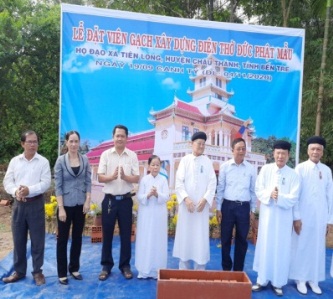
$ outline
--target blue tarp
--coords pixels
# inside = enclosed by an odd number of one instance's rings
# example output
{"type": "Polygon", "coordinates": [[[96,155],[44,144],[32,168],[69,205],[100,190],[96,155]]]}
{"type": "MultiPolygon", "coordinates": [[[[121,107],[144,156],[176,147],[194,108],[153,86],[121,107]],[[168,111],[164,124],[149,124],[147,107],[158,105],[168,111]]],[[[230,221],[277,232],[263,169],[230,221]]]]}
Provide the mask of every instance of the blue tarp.
{"type": "MultiPolygon", "coordinates": [[[[102,282],[98,280],[98,276],[101,269],[100,263],[101,247],[101,243],[91,243],[90,237],[84,237],[83,242],[81,260],[81,267],[80,271],[83,276],[83,281],[77,281],[69,276],[69,285],[65,286],[59,284],[57,275],[56,264],[56,240],[54,235],[46,235],[46,242],[45,258],[43,270],[46,278],[46,284],[39,287],[35,286],[31,273],[31,265],[30,244],[28,244],[28,269],[26,278],[14,284],[5,284],[0,281],[0,298],[70,298],[81,299],[85,298],[94,299],[101,298],[152,299],[156,298],[156,288],[157,284],[156,280],[140,280],[136,278],[137,272],[134,266],[134,243],[132,243],[133,248],[131,264],[133,272],[135,276],[132,280],[125,280],[116,266],[113,269],[111,275],[106,281],[102,282]]],[[[327,249],[326,255],[327,280],[319,284],[324,292],[320,299],[329,299],[333,298],[333,278],[329,276],[329,268],[332,256],[333,249],[327,249]]],[[[207,270],[221,270],[221,249],[219,246],[219,240],[211,239],[211,260],[207,266],[207,270]]],[[[252,270],[252,266],[255,246],[249,244],[248,252],[246,258],[245,270],[252,282],[256,282],[256,273],[252,270]]],[[[0,278],[7,276],[12,270],[13,253],[11,253],[0,262],[0,278]]],[[[288,285],[283,288],[284,294],[284,298],[299,298],[304,297],[297,292],[294,282],[290,281],[288,285]]],[[[168,249],[168,268],[177,269],[178,265],[178,260],[172,257],[173,238],[169,238],[168,249]]],[[[277,298],[269,287],[259,293],[253,293],[252,298],[257,299],[277,298]]],[[[115,237],[113,250],[116,265],[118,262],[120,241],[119,243],[119,237],[115,237]]],[[[309,290],[307,297],[308,299],[319,298],[309,290]]]]}

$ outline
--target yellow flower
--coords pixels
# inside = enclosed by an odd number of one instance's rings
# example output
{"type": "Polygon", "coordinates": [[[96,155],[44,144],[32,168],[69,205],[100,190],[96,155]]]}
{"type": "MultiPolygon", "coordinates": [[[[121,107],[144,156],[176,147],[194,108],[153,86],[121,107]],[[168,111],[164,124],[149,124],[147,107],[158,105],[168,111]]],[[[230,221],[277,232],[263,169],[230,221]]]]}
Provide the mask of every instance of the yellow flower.
{"type": "Polygon", "coordinates": [[[90,210],[93,211],[95,211],[97,208],[97,204],[96,203],[92,203],[90,206],[90,210]]]}
{"type": "Polygon", "coordinates": [[[56,210],[54,205],[52,204],[54,203],[46,203],[45,206],[45,215],[50,218],[54,216],[55,214],[55,210],[56,210]]]}
{"type": "Polygon", "coordinates": [[[172,220],[173,225],[176,226],[178,218],[178,214],[174,216],[172,220]]]}
{"type": "Polygon", "coordinates": [[[216,215],[212,217],[209,222],[210,226],[216,226],[217,228],[218,224],[218,221],[216,215]]]}
{"type": "Polygon", "coordinates": [[[97,203],[91,203],[90,208],[90,214],[94,216],[95,215],[101,215],[102,213],[102,211],[100,207],[97,203]]]}
{"type": "Polygon", "coordinates": [[[45,203],[44,208],[45,206],[45,215],[48,220],[56,215],[57,205],[57,200],[56,196],[52,195],[51,197],[50,195],[50,201],[49,203],[45,203]]]}

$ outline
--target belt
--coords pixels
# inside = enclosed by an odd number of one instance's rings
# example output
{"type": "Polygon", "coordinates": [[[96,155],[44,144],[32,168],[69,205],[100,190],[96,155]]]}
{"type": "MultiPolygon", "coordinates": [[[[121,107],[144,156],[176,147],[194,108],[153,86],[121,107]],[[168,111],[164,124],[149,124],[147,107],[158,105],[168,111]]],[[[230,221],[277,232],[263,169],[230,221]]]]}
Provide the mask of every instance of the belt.
{"type": "Polygon", "coordinates": [[[132,196],[132,195],[129,191],[128,193],[121,195],[106,194],[108,195],[112,198],[110,199],[121,200],[128,198],[131,198],[132,196]]]}
{"type": "Polygon", "coordinates": [[[25,202],[31,202],[39,199],[43,199],[43,194],[41,194],[33,197],[25,198],[25,202]]]}
{"type": "Polygon", "coordinates": [[[236,204],[237,205],[249,204],[250,202],[251,201],[246,201],[232,200],[224,199],[225,201],[236,204]]]}

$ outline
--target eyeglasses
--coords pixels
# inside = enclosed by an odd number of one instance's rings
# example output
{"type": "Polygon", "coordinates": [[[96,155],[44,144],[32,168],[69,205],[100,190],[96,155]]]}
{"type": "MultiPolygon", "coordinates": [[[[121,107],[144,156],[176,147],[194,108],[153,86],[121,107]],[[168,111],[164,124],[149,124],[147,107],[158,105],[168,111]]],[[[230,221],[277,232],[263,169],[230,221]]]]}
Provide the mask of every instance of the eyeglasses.
{"type": "Polygon", "coordinates": [[[38,141],[36,140],[29,140],[27,141],[24,142],[31,145],[37,145],[38,143],[38,141]]]}

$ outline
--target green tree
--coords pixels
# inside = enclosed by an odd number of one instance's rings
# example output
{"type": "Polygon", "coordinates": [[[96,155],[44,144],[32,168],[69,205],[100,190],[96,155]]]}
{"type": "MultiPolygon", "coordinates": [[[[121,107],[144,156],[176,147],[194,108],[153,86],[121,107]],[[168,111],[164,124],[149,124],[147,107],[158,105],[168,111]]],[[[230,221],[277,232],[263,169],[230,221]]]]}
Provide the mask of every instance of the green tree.
{"type": "MultiPolygon", "coordinates": [[[[322,109],[324,93],[324,80],[326,68],[326,62],[327,54],[326,56],[327,50],[328,38],[330,19],[331,0],[327,0],[326,11],[325,26],[323,44],[323,49],[322,53],[320,71],[319,82],[318,99],[317,108],[316,121],[315,134],[318,135],[320,134],[322,109]]],[[[319,5],[319,10],[322,9],[322,8],[324,1],[320,0],[315,0],[313,5],[319,5]]]]}
{"type": "Polygon", "coordinates": [[[320,134],[326,138],[327,146],[323,160],[329,166],[333,167],[333,153],[331,149],[333,146],[333,138],[331,133],[333,128],[333,120],[331,116],[333,112],[333,107],[332,103],[333,97],[333,55],[325,55],[325,51],[332,54],[333,46],[333,35],[329,33],[329,25],[333,24],[330,17],[331,0],[308,0],[304,1],[296,0],[245,0],[240,3],[247,18],[255,16],[258,23],[263,25],[286,26],[306,29],[303,85],[300,142],[300,160],[306,160],[307,156],[306,139],[315,134],[320,134]]]}
{"type": "Polygon", "coordinates": [[[131,0],[115,0],[111,1],[105,0],[91,0],[92,4],[96,7],[106,8],[120,10],[152,14],[156,14],[175,17],[186,18],[200,18],[201,10],[207,6],[208,4],[207,0],[139,0],[135,1],[131,0]]]}
{"type": "Polygon", "coordinates": [[[7,163],[12,156],[22,151],[19,140],[22,132],[27,129],[33,129],[39,134],[40,138],[39,152],[47,157],[52,165],[57,156],[58,106],[59,82],[59,53],[60,11],[59,6],[51,6],[41,2],[22,0],[0,0],[0,89],[1,109],[0,116],[1,120],[0,129],[0,159],[1,163],[7,163]]]}
{"type": "MultiPolygon", "coordinates": [[[[260,153],[265,155],[266,161],[268,163],[270,163],[274,162],[273,151],[273,146],[275,142],[278,139],[274,136],[270,136],[266,139],[262,138],[257,138],[252,141],[252,151],[255,152],[260,153]]],[[[281,139],[290,142],[292,146],[290,152],[290,157],[287,163],[290,167],[294,168],[296,163],[295,159],[296,143],[292,141],[287,138],[283,138],[281,139]]]]}
{"type": "Polygon", "coordinates": [[[332,132],[333,128],[333,120],[331,116],[333,112],[333,107],[332,103],[333,99],[333,59],[332,55],[328,55],[324,52],[332,53],[333,49],[333,35],[328,33],[329,29],[328,24],[332,24],[332,20],[328,20],[327,15],[330,11],[330,1],[324,0],[313,0],[310,7],[311,17],[305,22],[306,34],[306,40],[304,70],[302,109],[301,140],[301,160],[307,159],[306,140],[309,136],[321,134],[327,140],[327,145],[323,161],[332,168],[333,164],[333,154],[332,150],[333,142],[332,132]]]}

